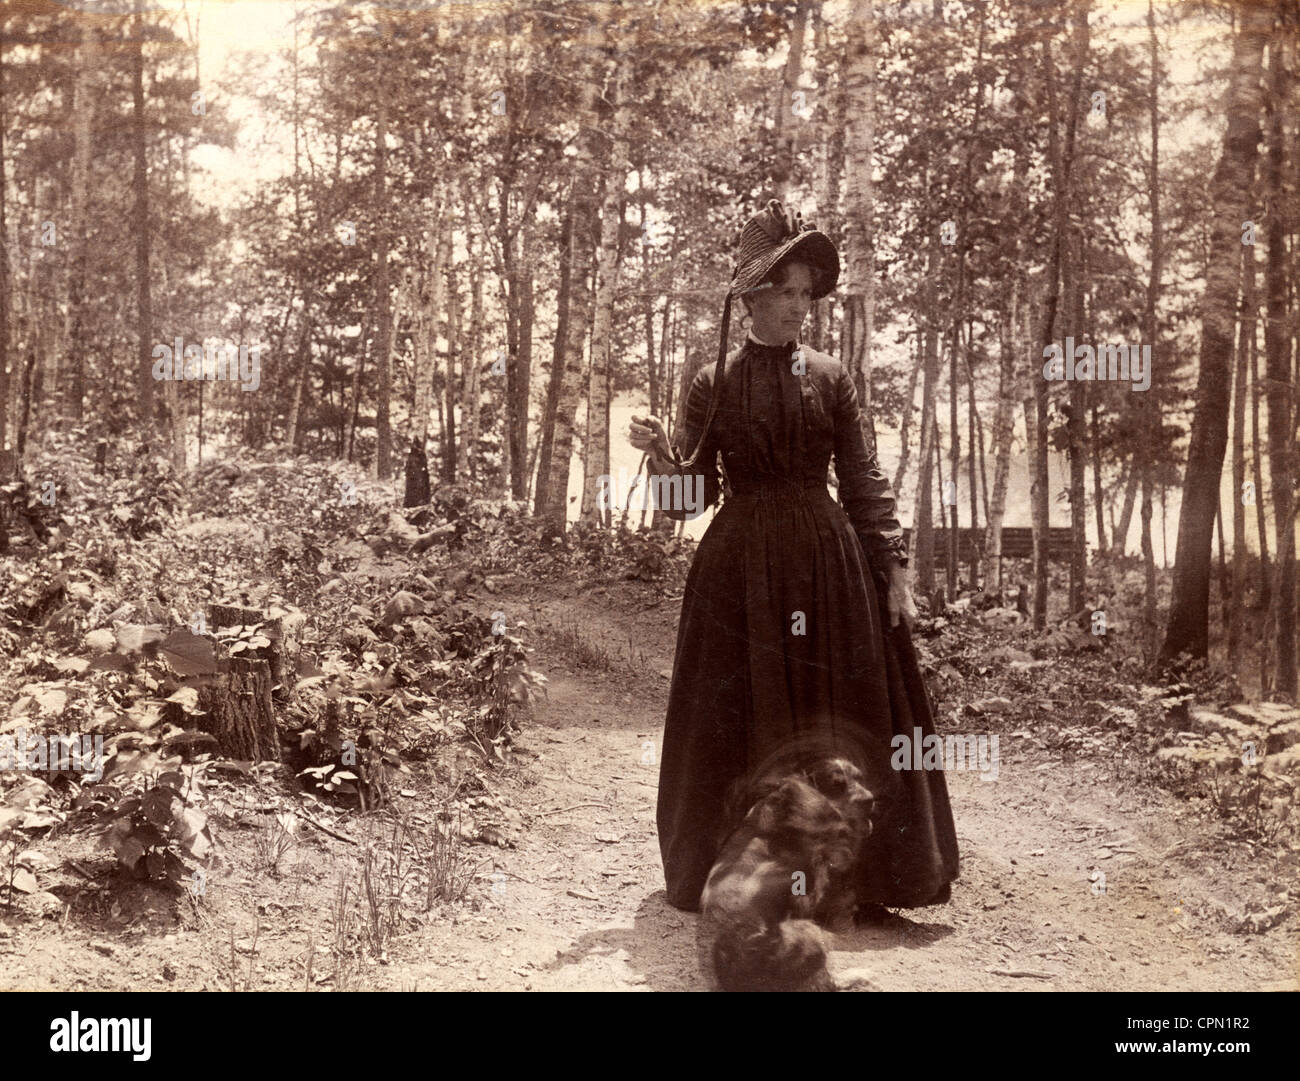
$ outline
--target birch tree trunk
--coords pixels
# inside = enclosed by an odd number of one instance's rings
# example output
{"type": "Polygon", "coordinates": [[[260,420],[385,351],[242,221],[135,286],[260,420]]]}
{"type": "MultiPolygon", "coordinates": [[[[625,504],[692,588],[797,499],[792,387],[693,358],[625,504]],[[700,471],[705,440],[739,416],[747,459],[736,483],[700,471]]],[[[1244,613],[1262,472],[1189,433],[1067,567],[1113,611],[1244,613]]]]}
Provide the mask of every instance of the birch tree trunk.
{"type": "Polygon", "coordinates": [[[452,220],[449,213],[440,244],[442,272],[445,276],[445,295],[447,358],[444,386],[445,409],[448,420],[445,438],[442,475],[451,484],[459,483],[457,472],[463,438],[456,417],[456,408],[460,403],[460,385],[462,381],[456,372],[457,359],[463,356],[460,305],[453,246],[452,220]]]}
{"type": "Polygon", "coordinates": [[[149,225],[150,214],[145,111],[143,42],[144,30],[144,0],[135,0],[132,33],[131,63],[132,79],[132,139],[134,164],[133,183],[133,229],[135,233],[135,248],[137,363],[137,383],[141,425],[147,436],[153,430],[154,412],[154,382],[152,376],[152,354],[153,318],[150,279],[151,245],[149,225]]]}
{"type": "Polygon", "coordinates": [[[387,97],[381,83],[378,94],[378,118],[375,143],[375,204],[377,228],[376,245],[375,305],[377,334],[375,359],[377,379],[376,396],[376,453],[373,467],[378,480],[388,480],[392,470],[392,441],[390,415],[391,393],[392,306],[389,265],[389,219],[386,184],[387,97]]]}
{"type": "Polygon", "coordinates": [[[462,408],[464,417],[465,437],[461,440],[459,449],[460,455],[457,466],[459,474],[473,480],[475,475],[475,456],[479,435],[479,374],[482,352],[482,286],[483,274],[474,250],[473,235],[467,219],[466,249],[470,280],[470,306],[468,344],[462,364],[463,380],[462,408]]]}
{"type": "Polygon", "coordinates": [[[850,8],[842,82],[847,121],[845,136],[845,227],[847,254],[844,287],[844,330],[841,340],[841,360],[855,381],[861,405],[861,418],[869,449],[874,453],[876,445],[871,406],[872,344],[875,306],[873,213],[874,195],[872,178],[875,118],[876,30],[873,0],[858,0],[850,8]]]}
{"type": "MultiPolygon", "coordinates": [[[[843,82],[836,74],[844,70],[843,58],[835,57],[830,45],[828,27],[819,7],[813,14],[814,46],[818,75],[819,99],[817,105],[817,115],[823,119],[822,137],[817,140],[818,160],[815,192],[817,223],[821,230],[834,239],[838,235],[840,220],[838,209],[840,193],[840,177],[844,167],[846,118],[843,82]]],[[[830,339],[831,312],[834,300],[828,296],[814,303],[812,313],[812,343],[814,348],[825,351],[830,339]]]]}
{"type": "MultiPolygon", "coordinates": [[[[994,478],[985,537],[984,589],[995,581],[999,592],[1003,587],[1001,563],[1002,531],[1005,515],[1016,400],[1023,397],[1026,374],[1032,380],[1039,376],[1029,350],[1030,336],[1026,331],[1028,312],[1023,310],[1026,285],[1021,254],[1023,237],[1018,227],[1012,239],[1010,295],[1000,327],[1000,356],[998,400],[993,425],[994,478]],[[1029,370],[1021,372],[1027,362],[1029,370]]],[[[1011,196],[1012,213],[1016,222],[1024,222],[1027,198],[1025,185],[1028,169],[1028,154],[1018,142],[1013,161],[1011,196]]],[[[1027,451],[1032,454],[1035,446],[1029,403],[1025,404],[1027,451]]],[[[1017,118],[1023,117],[1025,105],[1022,86],[1015,87],[1017,118]]]]}
{"type": "Polygon", "coordinates": [[[1002,529],[1005,513],[1012,440],[1014,432],[1015,393],[1019,384],[1017,365],[1020,353],[1014,341],[1018,317],[1018,282],[1013,281],[1011,301],[1003,326],[998,396],[992,431],[994,466],[993,484],[985,536],[984,566],[982,571],[983,589],[990,593],[995,583],[998,590],[1002,589],[1001,560],[1002,529]]]}
{"type": "MultiPolygon", "coordinates": [[[[570,294],[572,281],[571,271],[574,236],[571,209],[566,209],[560,230],[559,279],[556,303],[556,333],[552,351],[551,369],[540,439],[538,471],[534,489],[534,514],[540,516],[549,502],[549,481],[551,476],[555,429],[561,391],[565,380],[565,349],[567,344],[570,294]]],[[[565,197],[566,208],[571,207],[571,199],[565,197]]]]}
{"type": "Polygon", "coordinates": [[[593,299],[589,281],[596,242],[592,227],[598,220],[597,198],[601,144],[599,104],[608,66],[604,50],[604,27],[609,5],[596,4],[588,27],[591,44],[579,116],[581,124],[568,207],[573,227],[568,315],[562,368],[554,376],[562,380],[559,391],[545,505],[539,508],[549,536],[563,536],[566,528],[567,494],[576,415],[583,384],[583,348],[592,313],[593,299]]]}
{"type": "Polygon", "coordinates": [[[604,180],[604,197],[600,215],[600,234],[591,357],[588,382],[587,436],[583,449],[583,484],[578,515],[584,520],[595,520],[607,528],[611,525],[611,495],[625,496],[612,490],[605,493],[603,507],[597,479],[610,474],[610,435],[609,431],[611,387],[610,370],[611,333],[614,302],[619,276],[619,244],[622,224],[624,195],[629,168],[627,144],[624,135],[627,113],[625,90],[628,66],[623,53],[614,75],[614,106],[604,180]]]}
{"type": "Polygon", "coordinates": [[[519,298],[518,349],[512,404],[510,489],[513,499],[526,501],[534,462],[529,456],[528,443],[530,414],[534,307],[534,282],[537,236],[535,214],[537,205],[533,200],[525,209],[520,228],[520,243],[521,261],[517,269],[519,298]]]}
{"type": "MultiPolygon", "coordinates": [[[[98,37],[90,18],[82,19],[81,37],[76,56],[77,69],[73,106],[75,117],[71,202],[74,251],[69,266],[68,301],[70,325],[67,343],[68,354],[66,367],[69,383],[67,401],[73,421],[81,421],[84,408],[87,311],[86,298],[86,266],[88,255],[88,200],[95,104],[98,97],[94,85],[99,64],[98,37]]],[[[0,445],[3,445],[3,419],[0,415],[0,445]]]]}

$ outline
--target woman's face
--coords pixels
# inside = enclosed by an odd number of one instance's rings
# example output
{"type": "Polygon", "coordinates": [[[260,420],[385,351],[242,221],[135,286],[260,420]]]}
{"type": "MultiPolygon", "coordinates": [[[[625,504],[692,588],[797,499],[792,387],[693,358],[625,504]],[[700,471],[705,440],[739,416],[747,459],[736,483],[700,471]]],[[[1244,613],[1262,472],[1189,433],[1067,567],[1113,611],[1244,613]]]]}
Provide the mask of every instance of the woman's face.
{"type": "Polygon", "coordinates": [[[811,307],[813,278],[811,269],[803,263],[789,263],[775,275],[781,282],[747,295],[748,306],[752,316],[752,328],[754,335],[768,343],[781,344],[798,339],[801,327],[811,307]]]}

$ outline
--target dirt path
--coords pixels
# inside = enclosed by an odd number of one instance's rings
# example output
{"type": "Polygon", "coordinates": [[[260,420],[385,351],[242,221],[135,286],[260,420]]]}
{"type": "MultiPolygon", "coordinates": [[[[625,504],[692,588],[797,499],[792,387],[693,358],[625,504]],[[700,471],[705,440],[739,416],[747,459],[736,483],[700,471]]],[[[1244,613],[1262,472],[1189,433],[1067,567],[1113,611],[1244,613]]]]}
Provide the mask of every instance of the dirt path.
{"type": "MultiPolygon", "coordinates": [[[[1231,896],[1235,877],[1271,876],[1270,868],[1229,853],[1226,867],[1188,861],[1207,844],[1177,799],[1163,792],[1132,790],[1120,797],[1095,764],[1064,765],[1026,739],[1005,741],[998,780],[983,782],[975,772],[948,774],[961,849],[962,874],[949,905],[921,910],[838,939],[831,969],[862,971],[882,990],[1247,990],[1300,988],[1295,919],[1260,935],[1236,935],[1218,928],[1214,902],[1231,896]],[[1098,869],[1105,873],[1105,894],[1089,876],[1098,869]]],[[[549,677],[549,698],[540,703],[522,742],[536,752],[537,782],[519,806],[535,818],[515,849],[501,853],[491,905],[471,923],[478,933],[467,940],[442,928],[427,929],[447,951],[400,974],[406,986],[552,990],[697,990],[693,945],[695,916],[673,910],[664,899],[654,824],[657,766],[642,762],[661,739],[679,604],[674,598],[637,611],[622,589],[520,601],[535,611],[544,644],[536,660],[549,677]],[[574,667],[555,646],[557,629],[576,627],[583,640],[623,661],[622,673],[574,667]],[[644,647],[634,673],[628,662],[630,630],[644,647]]]]}
{"type": "MultiPolygon", "coordinates": [[[[296,851],[278,874],[255,871],[256,815],[226,818],[217,830],[227,858],[213,870],[208,899],[193,911],[151,887],[114,885],[110,858],[81,835],[41,845],[61,868],[42,878],[47,916],[0,923],[0,986],[39,989],[295,989],[312,984],[368,990],[692,990],[701,987],[694,961],[695,916],[674,911],[664,900],[654,821],[657,762],[681,601],[624,583],[581,593],[550,588],[481,595],[474,600],[528,621],[537,632],[534,665],[549,677],[548,695],[524,724],[513,766],[491,783],[511,811],[510,849],[475,845],[469,853],[484,869],[466,904],[428,916],[390,941],[383,962],[369,960],[347,980],[328,977],[337,881],[357,874],[359,847],[305,828],[296,851]]],[[[1175,796],[1111,776],[1109,765],[1079,758],[1069,765],[1027,731],[1003,737],[997,781],[958,771],[948,774],[963,870],[949,905],[919,910],[836,939],[832,972],[856,971],[883,990],[1300,990],[1296,916],[1261,934],[1239,933],[1223,912],[1289,884],[1267,848],[1226,841],[1175,796]],[[1105,893],[1089,878],[1104,871],[1105,893]]],[[[335,819],[340,829],[362,837],[367,822],[347,814],[335,819]]],[[[422,796],[405,801],[407,813],[428,812],[422,796]]]]}

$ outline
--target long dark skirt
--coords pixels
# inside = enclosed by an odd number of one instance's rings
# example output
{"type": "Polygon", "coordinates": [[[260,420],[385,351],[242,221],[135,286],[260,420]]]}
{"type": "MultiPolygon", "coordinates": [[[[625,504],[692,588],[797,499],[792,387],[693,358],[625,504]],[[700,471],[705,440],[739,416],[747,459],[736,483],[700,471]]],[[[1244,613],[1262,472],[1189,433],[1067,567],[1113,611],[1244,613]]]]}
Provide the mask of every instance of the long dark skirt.
{"type": "Polygon", "coordinates": [[[929,700],[908,630],[883,628],[884,581],[873,576],[846,513],[823,488],[780,500],[763,493],[729,498],[700,542],[685,587],[661,759],[657,821],[669,903],[693,912],[724,837],[723,809],[728,789],[784,743],[809,728],[842,732],[865,751],[867,783],[876,798],[873,831],[862,864],[857,900],[901,909],[945,902],[959,869],[956,836],[943,771],[891,769],[892,737],[935,732],[929,700]]]}

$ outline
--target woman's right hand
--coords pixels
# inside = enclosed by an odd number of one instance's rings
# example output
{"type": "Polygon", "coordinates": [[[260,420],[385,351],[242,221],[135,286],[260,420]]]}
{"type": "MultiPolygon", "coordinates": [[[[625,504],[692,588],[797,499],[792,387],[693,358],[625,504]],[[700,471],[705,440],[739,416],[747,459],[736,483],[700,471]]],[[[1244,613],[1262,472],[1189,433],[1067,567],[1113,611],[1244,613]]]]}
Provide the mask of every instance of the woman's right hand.
{"type": "Polygon", "coordinates": [[[645,417],[632,416],[628,438],[635,448],[660,459],[671,459],[672,455],[667,435],[661,420],[655,416],[645,417]]]}

